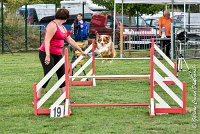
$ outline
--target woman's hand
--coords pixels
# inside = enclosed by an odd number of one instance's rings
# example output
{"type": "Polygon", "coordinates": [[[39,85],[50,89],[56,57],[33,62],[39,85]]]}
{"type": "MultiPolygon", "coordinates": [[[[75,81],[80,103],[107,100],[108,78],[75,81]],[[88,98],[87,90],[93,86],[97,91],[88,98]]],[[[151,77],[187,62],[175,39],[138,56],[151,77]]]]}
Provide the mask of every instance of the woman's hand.
{"type": "Polygon", "coordinates": [[[49,65],[50,61],[50,56],[46,56],[45,59],[45,64],[48,65],[49,65]]]}
{"type": "Polygon", "coordinates": [[[78,45],[71,37],[72,36],[68,36],[66,40],[68,43],[72,45],[72,47],[73,47],[78,50],[81,54],[82,56],[87,57],[87,54],[84,52],[82,50],[78,45]]]}
{"type": "Polygon", "coordinates": [[[85,57],[87,57],[87,54],[83,51],[81,51],[81,55],[85,57]]]}

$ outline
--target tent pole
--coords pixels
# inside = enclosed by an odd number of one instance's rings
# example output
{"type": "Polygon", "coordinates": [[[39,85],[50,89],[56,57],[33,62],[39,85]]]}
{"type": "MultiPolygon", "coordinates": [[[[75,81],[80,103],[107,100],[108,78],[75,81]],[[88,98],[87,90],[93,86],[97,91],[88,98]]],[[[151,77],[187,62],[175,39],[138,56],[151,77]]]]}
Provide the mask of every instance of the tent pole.
{"type": "Polygon", "coordinates": [[[123,1],[125,0],[122,0],[122,25],[123,23],[123,18],[124,16],[123,17],[124,11],[124,5],[123,1]]]}
{"type": "Polygon", "coordinates": [[[115,34],[116,24],[116,20],[115,22],[116,18],[116,4],[115,0],[114,1],[114,17],[113,22],[114,20],[113,25],[113,42],[115,46],[115,34]]]}
{"type": "MultiPolygon", "coordinates": [[[[186,4],[184,0],[184,43],[186,43],[186,4]]],[[[184,47],[184,58],[186,58],[185,49],[185,44],[184,47]]]]}
{"type": "Polygon", "coordinates": [[[120,58],[123,58],[123,42],[122,43],[121,41],[123,41],[123,27],[124,21],[123,22],[124,14],[124,2],[123,4],[124,0],[122,0],[122,22],[121,20],[122,24],[120,26],[120,54],[120,58]]]}
{"type": "Polygon", "coordinates": [[[174,24],[173,26],[174,22],[174,18],[173,20],[174,14],[174,0],[172,0],[172,18],[171,31],[171,50],[172,48],[171,53],[171,59],[175,59],[174,52],[175,52],[174,47],[175,49],[174,35],[174,31],[175,33],[174,28],[174,24]]]}
{"type": "Polygon", "coordinates": [[[190,5],[189,3],[188,10],[188,32],[190,32],[190,14],[191,8],[190,10],[190,5]]]}

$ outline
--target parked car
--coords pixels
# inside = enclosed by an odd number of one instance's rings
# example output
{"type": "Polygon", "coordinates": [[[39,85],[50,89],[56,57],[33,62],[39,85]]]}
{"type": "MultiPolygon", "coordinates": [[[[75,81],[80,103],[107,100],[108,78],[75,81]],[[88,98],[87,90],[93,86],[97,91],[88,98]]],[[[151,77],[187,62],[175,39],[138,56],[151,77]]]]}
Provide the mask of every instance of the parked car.
{"type": "MultiPolygon", "coordinates": [[[[101,14],[97,13],[99,14],[94,14],[91,19],[89,34],[91,38],[93,38],[95,37],[95,33],[98,32],[100,34],[112,35],[113,27],[113,16],[110,14],[101,14]]],[[[137,31],[149,31],[151,30],[147,25],[145,21],[139,15],[138,22],[138,26],[137,23],[137,17],[133,16],[131,20],[132,21],[131,26],[130,26],[132,30],[137,31]]],[[[116,34],[116,38],[119,38],[120,34],[120,23],[122,19],[122,17],[121,15],[117,15],[116,18],[115,23],[116,21],[116,27],[115,25],[116,30],[114,31],[116,31],[115,36],[116,34]]],[[[129,17],[125,15],[123,17],[123,21],[124,29],[128,29],[129,27],[129,17]]]]}
{"type": "MultiPolygon", "coordinates": [[[[66,22],[63,24],[67,30],[71,31],[71,27],[74,22],[74,21],[76,18],[77,14],[73,14],[75,15],[70,15],[66,22]]],[[[37,24],[47,26],[48,23],[55,19],[55,16],[48,16],[43,18],[39,21],[39,23],[37,24]]],[[[92,14],[90,13],[85,13],[84,15],[84,19],[82,20],[85,20],[88,26],[89,29],[92,14]]],[[[72,33],[71,37],[74,38],[74,36],[72,33]]]]}
{"type": "MultiPolygon", "coordinates": [[[[190,15],[187,13],[186,12],[185,19],[185,24],[188,25],[188,24],[193,25],[199,25],[200,23],[200,16],[199,18],[200,14],[200,13],[190,13],[190,15]]],[[[183,22],[184,22],[184,14],[180,14],[182,15],[176,15],[175,18],[183,22]]]]}
{"type": "MultiPolygon", "coordinates": [[[[31,5],[27,5],[27,13],[28,17],[27,15],[30,24],[34,24],[39,22],[42,18],[49,16],[51,16],[55,15],[55,12],[56,8],[55,4],[29,4],[31,5]]],[[[25,16],[25,13],[26,7],[24,4],[22,7],[18,8],[16,12],[17,12],[17,14],[24,16],[25,16]]]]}
{"type": "MultiPolygon", "coordinates": [[[[31,24],[38,24],[39,21],[38,16],[36,12],[36,9],[34,8],[27,8],[27,18],[28,16],[27,20],[28,18],[28,23],[31,24]]],[[[21,16],[25,17],[25,8],[20,8],[17,10],[17,14],[21,15],[21,16]]]]}
{"type": "MultiPolygon", "coordinates": [[[[71,26],[73,23],[77,15],[77,14],[73,15],[70,15],[66,22],[65,24],[64,22],[64,26],[68,29],[66,30],[71,30],[71,26]]],[[[40,25],[46,25],[50,22],[55,19],[55,16],[49,16],[42,18],[39,22],[40,25]]],[[[90,13],[85,13],[84,15],[84,19],[82,20],[84,20],[88,23],[90,23],[92,14],[90,13]]]]}

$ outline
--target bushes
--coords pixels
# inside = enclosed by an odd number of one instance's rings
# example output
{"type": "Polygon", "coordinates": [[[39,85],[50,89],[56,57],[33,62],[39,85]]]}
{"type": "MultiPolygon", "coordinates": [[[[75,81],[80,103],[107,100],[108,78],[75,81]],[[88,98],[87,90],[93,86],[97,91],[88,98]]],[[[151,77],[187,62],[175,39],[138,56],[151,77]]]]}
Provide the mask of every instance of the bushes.
{"type": "MultiPolygon", "coordinates": [[[[40,30],[39,26],[29,25],[27,22],[27,40],[25,36],[26,34],[25,28],[26,28],[25,24],[25,20],[23,16],[19,15],[16,14],[16,11],[11,10],[4,13],[4,36],[5,44],[9,46],[13,51],[25,50],[27,44],[27,46],[28,50],[37,49],[40,45],[40,30]]],[[[43,32],[41,32],[41,35],[43,35],[43,32]]]]}

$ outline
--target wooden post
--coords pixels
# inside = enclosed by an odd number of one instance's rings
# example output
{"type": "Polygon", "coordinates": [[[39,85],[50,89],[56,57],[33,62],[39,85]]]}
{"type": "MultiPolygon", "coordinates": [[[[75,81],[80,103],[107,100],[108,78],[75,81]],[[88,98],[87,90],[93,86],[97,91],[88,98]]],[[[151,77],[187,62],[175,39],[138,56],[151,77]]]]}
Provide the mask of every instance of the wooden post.
{"type": "Polygon", "coordinates": [[[123,23],[120,23],[120,58],[123,58],[123,23]]]}

